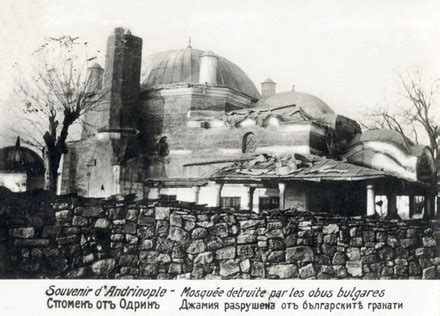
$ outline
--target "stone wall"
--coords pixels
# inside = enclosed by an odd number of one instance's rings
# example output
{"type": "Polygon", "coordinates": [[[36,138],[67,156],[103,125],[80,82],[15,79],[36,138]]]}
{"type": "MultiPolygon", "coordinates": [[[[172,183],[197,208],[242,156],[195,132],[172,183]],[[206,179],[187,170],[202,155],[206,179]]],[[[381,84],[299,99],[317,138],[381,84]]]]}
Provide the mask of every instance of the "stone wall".
{"type": "Polygon", "coordinates": [[[361,217],[354,218],[335,216],[323,213],[315,214],[291,210],[266,212],[259,214],[231,211],[179,203],[167,204],[151,201],[134,202],[129,200],[120,201],[63,197],[53,201],[43,197],[25,199],[26,195],[21,194],[9,201],[3,201],[0,206],[0,267],[3,277],[14,278],[127,278],[170,279],[174,278],[211,279],[297,278],[340,279],[351,278],[374,279],[398,279],[419,278],[431,279],[440,277],[440,230],[438,221],[390,221],[361,217]]]}

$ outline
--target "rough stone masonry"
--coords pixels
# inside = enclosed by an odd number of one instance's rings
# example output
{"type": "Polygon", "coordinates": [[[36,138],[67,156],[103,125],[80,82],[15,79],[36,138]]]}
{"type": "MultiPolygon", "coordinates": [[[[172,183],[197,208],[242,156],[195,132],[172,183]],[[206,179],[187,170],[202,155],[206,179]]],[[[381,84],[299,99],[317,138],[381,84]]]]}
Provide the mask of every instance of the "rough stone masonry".
{"type": "Polygon", "coordinates": [[[18,203],[2,202],[0,206],[0,273],[5,278],[78,278],[157,279],[288,279],[292,278],[307,279],[436,279],[440,277],[440,230],[438,221],[408,220],[386,220],[363,217],[351,218],[322,213],[316,214],[291,210],[276,210],[259,214],[205,207],[189,204],[147,201],[88,199],[72,196],[65,196],[54,199],[41,199],[18,203]]]}

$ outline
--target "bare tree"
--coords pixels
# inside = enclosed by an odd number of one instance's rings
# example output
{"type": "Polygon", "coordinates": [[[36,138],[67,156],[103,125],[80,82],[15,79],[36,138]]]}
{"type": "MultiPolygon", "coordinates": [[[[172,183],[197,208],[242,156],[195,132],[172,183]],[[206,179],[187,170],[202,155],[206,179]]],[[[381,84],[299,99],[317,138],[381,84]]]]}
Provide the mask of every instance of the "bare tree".
{"type": "Polygon", "coordinates": [[[438,139],[440,134],[439,125],[439,119],[436,115],[440,109],[440,105],[437,98],[440,91],[440,81],[436,78],[427,89],[423,84],[420,70],[418,70],[413,73],[409,73],[405,77],[399,74],[399,78],[404,91],[403,95],[408,101],[409,106],[402,109],[403,117],[408,124],[414,126],[421,126],[429,140],[430,146],[437,163],[437,168],[439,165],[439,152],[438,139]]]}
{"type": "Polygon", "coordinates": [[[24,67],[16,66],[18,74],[14,91],[15,97],[18,102],[11,105],[13,111],[32,127],[29,133],[24,135],[28,142],[36,146],[43,145],[46,168],[46,189],[54,193],[57,189],[58,171],[62,155],[68,152],[66,144],[70,130],[73,124],[78,122],[85,113],[93,109],[103,100],[105,93],[94,77],[87,74],[87,63],[96,58],[87,58],[87,43],[79,43],[78,37],[63,36],[58,38],[48,38],[33,54],[33,63],[24,67]]]}

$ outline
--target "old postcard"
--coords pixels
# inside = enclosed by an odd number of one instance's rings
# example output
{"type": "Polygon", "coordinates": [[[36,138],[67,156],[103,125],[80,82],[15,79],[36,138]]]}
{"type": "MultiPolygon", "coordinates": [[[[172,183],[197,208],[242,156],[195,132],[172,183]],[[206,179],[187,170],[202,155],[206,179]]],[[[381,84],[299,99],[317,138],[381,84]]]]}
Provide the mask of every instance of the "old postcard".
{"type": "Polygon", "coordinates": [[[22,315],[27,309],[35,314],[146,313],[165,315],[181,313],[251,314],[346,315],[440,315],[440,233],[438,187],[440,119],[440,4],[435,1],[223,1],[2,1],[0,64],[0,310],[2,315],[22,315]],[[29,292],[29,303],[24,304],[23,288],[29,292]]]}

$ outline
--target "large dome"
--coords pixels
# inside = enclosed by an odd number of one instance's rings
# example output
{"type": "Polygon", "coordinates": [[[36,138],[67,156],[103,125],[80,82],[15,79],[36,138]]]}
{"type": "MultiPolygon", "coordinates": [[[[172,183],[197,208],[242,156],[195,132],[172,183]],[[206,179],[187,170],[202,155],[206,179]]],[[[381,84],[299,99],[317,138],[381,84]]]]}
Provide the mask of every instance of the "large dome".
{"type": "MultiPolygon", "coordinates": [[[[184,49],[160,52],[146,57],[143,61],[143,67],[141,79],[143,87],[154,86],[158,86],[176,83],[199,83],[199,78],[200,58],[205,51],[189,48],[184,49]]],[[[217,79],[218,86],[223,86],[231,88],[257,99],[261,97],[255,85],[245,73],[236,65],[225,58],[215,55],[219,58],[218,62],[217,79]]]]}
{"type": "Polygon", "coordinates": [[[319,117],[325,114],[334,114],[335,112],[324,101],[317,97],[306,93],[294,91],[287,92],[278,93],[266,98],[262,99],[257,103],[256,108],[276,108],[291,105],[295,105],[302,108],[305,112],[313,117],[319,117]]]}

